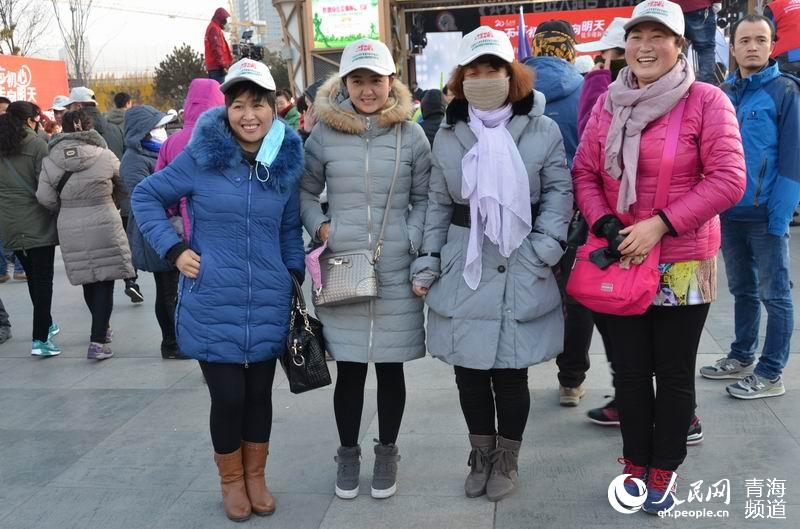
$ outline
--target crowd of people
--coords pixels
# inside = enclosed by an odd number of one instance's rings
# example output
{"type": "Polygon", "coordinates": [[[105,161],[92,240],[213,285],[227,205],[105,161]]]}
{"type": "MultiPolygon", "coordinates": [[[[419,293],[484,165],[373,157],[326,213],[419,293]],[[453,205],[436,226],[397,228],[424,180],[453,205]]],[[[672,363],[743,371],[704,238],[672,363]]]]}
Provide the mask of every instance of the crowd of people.
{"type": "MultiPolygon", "coordinates": [[[[694,388],[699,340],[716,293],[719,248],[735,301],[735,337],[728,355],[698,370],[703,378],[732,380],[725,391],[738,400],[781,396],[794,320],[789,273],[789,226],[800,195],[800,83],[775,60],[777,17],[746,15],[731,29],[730,48],[738,66],[718,89],[703,66],[697,73],[683,52],[689,37],[702,57],[701,27],[713,18],[712,4],[647,0],[636,6],[630,19],[616,18],[599,41],[577,45],[569,23],[553,20],[537,27],[532,57],[520,63],[506,34],[483,25],[462,37],[456,66],[443,90],[412,91],[397,77],[394,57],[383,42],[364,39],[345,47],[337,74],[308,87],[300,98],[277,88],[268,67],[257,61],[207,53],[209,78],[192,80],[183,109],[183,129],[169,136],[166,128],[177,117],[117,94],[114,111],[99,113],[91,90],[81,86],[52,102],[58,133],[41,131],[42,110],[31,102],[11,102],[0,117],[0,236],[21,266],[33,306],[32,355],[45,358],[61,353],[53,337],[61,331],[51,315],[55,250],[59,244],[70,284],[81,285],[92,319],[87,357],[98,361],[111,357],[114,282],[121,280],[132,302],[144,301],[136,274],[152,272],[163,359],[198,359],[211,396],[210,431],[226,515],[236,521],[274,513],[277,504],[264,479],[272,424],[271,394],[277,359],[284,355],[295,285],[329,253],[369,251],[380,284],[371,299],[317,306],[328,352],[337,363],[333,410],[339,437],[335,495],[348,500],[360,494],[360,429],[368,364],[375,364],[379,424],[370,494],[379,499],[395,495],[400,457],[398,442],[406,395],[404,363],[429,354],[452,366],[471,447],[464,494],[498,501],[514,491],[530,403],[528,367],[556,358],[561,405],[578,406],[583,395],[593,325],[599,330],[613,375],[615,396],[606,406],[587,412],[592,422],[621,426],[625,488],[635,497],[646,482],[643,511],[656,514],[674,506],[677,474],[690,446],[703,440],[694,388]],[[583,276],[570,274],[582,246],[598,248],[588,259],[598,266],[631,270],[651,263],[659,279],[644,312],[589,309],[565,291],[583,276]],[[582,74],[574,65],[579,53],[598,53],[593,70],[582,74]],[[768,314],[766,341],[757,359],[761,303],[768,314]],[[303,227],[312,241],[305,252],[303,227]]],[[[228,13],[220,10],[208,32],[216,47],[228,13]]],[[[0,344],[11,336],[7,315],[0,306],[0,344]]]]}

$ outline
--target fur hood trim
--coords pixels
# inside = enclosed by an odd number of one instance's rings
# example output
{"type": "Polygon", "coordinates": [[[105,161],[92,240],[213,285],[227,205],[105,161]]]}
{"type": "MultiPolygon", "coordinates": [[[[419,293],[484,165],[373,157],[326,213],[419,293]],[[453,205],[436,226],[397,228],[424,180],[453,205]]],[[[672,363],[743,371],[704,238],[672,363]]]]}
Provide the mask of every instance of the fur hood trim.
{"type": "MultiPolygon", "coordinates": [[[[315,117],[335,130],[350,134],[361,134],[367,130],[367,119],[351,109],[352,105],[349,101],[349,96],[343,83],[338,74],[334,74],[319,88],[313,105],[315,117]]],[[[393,88],[389,93],[389,98],[384,108],[377,116],[377,127],[382,128],[388,128],[398,123],[410,120],[412,112],[412,103],[411,94],[407,86],[395,77],[393,88]]]]}
{"type": "MultiPolygon", "coordinates": [[[[241,147],[233,135],[227,121],[225,107],[215,107],[203,113],[194,128],[191,140],[185,150],[194,159],[200,169],[211,172],[223,173],[236,169],[244,160],[241,147]]],[[[260,181],[266,180],[265,186],[276,188],[283,193],[297,184],[303,168],[303,148],[301,140],[295,131],[280,120],[275,119],[274,127],[280,122],[286,129],[282,145],[278,154],[269,168],[258,162],[256,170],[260,181]]]]}

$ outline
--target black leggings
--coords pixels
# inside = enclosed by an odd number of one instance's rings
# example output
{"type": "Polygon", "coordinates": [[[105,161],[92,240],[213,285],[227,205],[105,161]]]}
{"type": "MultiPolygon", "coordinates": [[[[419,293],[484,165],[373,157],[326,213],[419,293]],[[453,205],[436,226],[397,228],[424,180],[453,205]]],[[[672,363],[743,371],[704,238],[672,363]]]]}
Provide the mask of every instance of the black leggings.
{"type": "Polygon", "coordinates": [[[594,326],[596,325],[603,341],[607,360],[610,364],[611,356],[607,335],[602,319],[595,319],[591,311],[573,300],[568,299],[566,303],[566,311],[564,341],[563,351],[556,358],[556,363],[559,369],[558,376],[560,385],[567,388],[576,388],[583,383],[590,365],[589,352],[594,326]]]}
{"type": "Polygon", "coordinates": [[[52,323],[51,310],[53,287],[54,265],[55,246],[47,246],[14,252],[22,264],[26,274],[29,293],[33,306],[33,323],[32,340],[47,341],[49,330],[52,323]]]}
{"type": "Polygon", "coordinates": [[[203,361],[199,362],[211,396],[210,431],[215,452],[219,454],[229,454],[239,449],[242,440],[257,443],[268,442],[271,434],[272,412],[272,403],[271,394],[276,365],[276,359],[264,362],[252,363],[246,368],[240,364],[213,363],[203,361]]]}
{"type": "Polygon", "coordinates": [[[710,304],[692,306],[670,307],[651,306],[642,316],[594,315],[604,320],[611,346],[616,402],[620,414],[624,457],[636,465],[647,466],[674,471],[686,458],[686,433],[693,415],[695,406],[695,365],[698,346],[710,304]],[[657,391],[652,387],[655,376],[657,391]]]}
{"type": "Polygon", "coordinates": [[[459,392],[460,403],[470,434],[477,435],[499,435],[510,440],[521,441],[530,409],[530,395],[528,387],[527,368],[519,369],[497,369],[481,370],[455,366],[455,377],[459,392]],[[495,404],[497,412],[497,429],[495,425],[495,404]]]}
{"type": "Polygon", "coordinates": [[[102,281],[83,285],[84,299],[92,315],[92,320],[90,341],[97,343],[106,343],[107,332],[110,324],[110,319],[113,308],[114,284],[114,280],[102,281]]]}
{"type": "MultiPolygon", "coordinates": [[[[358,445],[358,441],[364,398],[364,390],[368,364],[356,362],[337,362],[337,377],[334,395],[334,410],[341,446],[352,447],[358,445]]],[[[377,383],[377,401],[379,425],[379,439],[381,444],[394,444],[397,439],[403,415],[406,397],[403,363],[375,363],[377,383]]]]}
{"type": "Polygon", "coordinates": [[[156,290],[155,305],[155,312],[158,323],[162,333],[163,344],[171,346],[176,345],[175,328],[175,314],[177,299],[177,295],[179,272],[176,270],[165,272],[155,272],[154,275],[156,290]]]}

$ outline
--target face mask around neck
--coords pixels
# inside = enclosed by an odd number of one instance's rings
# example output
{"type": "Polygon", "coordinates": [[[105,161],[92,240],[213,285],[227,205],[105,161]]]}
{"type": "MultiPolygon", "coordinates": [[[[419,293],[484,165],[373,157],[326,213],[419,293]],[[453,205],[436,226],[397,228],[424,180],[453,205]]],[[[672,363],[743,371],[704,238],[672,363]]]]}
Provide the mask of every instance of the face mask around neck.
{"type": "Polygon", "coordinates": [[[480,110],[494,110],[504,105],[508,99],[510,79],[508,77],[499,79],[467,79],[463,81],[463,88],[464,94],[467,100],[471,105],[480,110]]]}

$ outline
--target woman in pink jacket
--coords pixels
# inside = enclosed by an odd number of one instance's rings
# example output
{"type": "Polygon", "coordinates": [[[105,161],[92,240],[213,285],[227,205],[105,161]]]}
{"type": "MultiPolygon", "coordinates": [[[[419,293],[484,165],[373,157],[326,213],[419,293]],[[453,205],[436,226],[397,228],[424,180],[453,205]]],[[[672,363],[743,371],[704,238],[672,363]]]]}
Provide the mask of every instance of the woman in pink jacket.
{"type": "Polygon", "coordinates": [[[694,374],[697,349],[710,304],[716,297],[716,256],[721,242],[718,214],[736,203],[744,193],[745,169],[741,140],[733,107],[721,91],[710,85],[695,81],[691,66],[682,54],[684,22],[679,5],[663,0],[648,0],[636,6],[631,20],[625,25],[627,65],[594,107],[575,157],[573,175],[577,203],[596,236],[608,239],[608,253],[635,267],[660,240],[661,244],[660,265],[661,279],[655,299],[643,316],[594,315],[605,323],[611,346],[617,400],[623,437],[624,473],[630,475],[616,494],[633,508],[640,506],[652,514],[674,506],[676,470],[686,457],[686,434],[694,409],[694,374]],[[670,116],[682,100],[684,104],[666,207],[654,210],[655,193],[670,116]],[[639,485],[647,482],[647,497],[639,485]],[[654,393],[653,373],[658,390],[654,393]]]}

